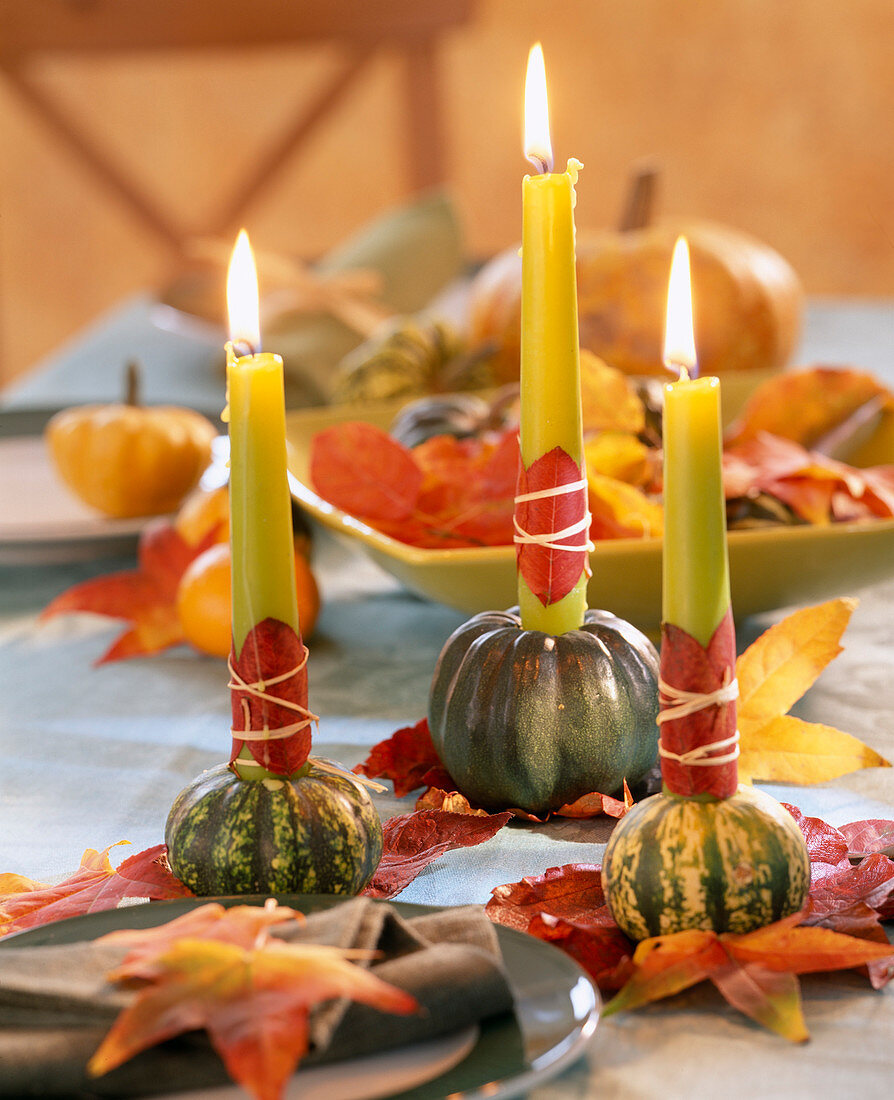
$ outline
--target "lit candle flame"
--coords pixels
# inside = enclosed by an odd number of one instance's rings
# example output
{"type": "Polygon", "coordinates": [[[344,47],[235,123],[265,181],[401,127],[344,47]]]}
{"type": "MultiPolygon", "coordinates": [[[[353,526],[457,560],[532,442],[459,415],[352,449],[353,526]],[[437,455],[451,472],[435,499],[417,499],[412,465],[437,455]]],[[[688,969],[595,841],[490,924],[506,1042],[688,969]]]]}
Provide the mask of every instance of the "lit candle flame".
{"type": "Polygon", "coordinates": [[[554,163],[550,135],[548,101],[544,58],[541,44],[537,42],[531,49],[529,53],[525,85],[525,136],[524,147],[525,157],[539,173],[551,172],[554,163]]]}
{"type": "Polygon", "coordinates": [[[253,354],[261,350],[259,311],[259,297],[257,269],[247,233],[243,228],[239,233],[234,247],[228,271],[227,284],[227,298],[230,340],[234,345],[247,345],[253,354]]]}
{"type": "Polygon", "coordinates": [[[697,361],[693,325],[689,248],[685,237],[679,237],[675,244],[669,277],[663,360],[666,369],[679,373],[681,379],[697,375],[697,361]]]}

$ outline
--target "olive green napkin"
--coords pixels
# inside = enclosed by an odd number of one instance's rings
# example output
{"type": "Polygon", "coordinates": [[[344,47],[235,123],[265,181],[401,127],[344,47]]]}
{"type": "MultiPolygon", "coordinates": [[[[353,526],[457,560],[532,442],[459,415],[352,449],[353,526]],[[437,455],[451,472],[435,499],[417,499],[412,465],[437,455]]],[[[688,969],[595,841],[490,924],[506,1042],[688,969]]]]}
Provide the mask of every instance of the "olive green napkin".
{"type": "MultiPolygon", "coordinates": [[[[229,1079],[203,1032],[193,1032],[149,1050],[100,1079],[88,1079],[84,1066],[133,992],[108,985],[103,976],[120,962],[127,949],[99,943],[14,948],[12,939],[0,953],[0,1096],[137,1096],[224,1084],[229,1079]]],[[[480,908],[451,909],[407,920],[387,905],[359,897],[309,916],[306,924],[291,929],[285,939],[377,950],[377,958],[370,964],[378,976],[410,992],[422,1006],[420,1014],[399,1017],[340,1000],[319,1005],[310,1016],[311,1051],[304,1064],[334,1061],[368,1054],[439,1036],[512,1009],[512,994],[502,966],[495,930],[480,908]]]]}
{"type": "MultiPolygon", "coordinates": [[[[316,271],[329,275],[352,270],[372,270],[383,279],[378,301],[396,314],[410,314],[422,310],[438,292],[462,273],[464,260],[462,238],[453,203],[446,194],[437,191],[386,213],[316,264],[316,271]]],[[[339,361],[365,338],[329,313],[285,312],[264,323],[264,346],[282,356],[284,363],[286,402],[288,408],[329,403],[339,361]]]]}

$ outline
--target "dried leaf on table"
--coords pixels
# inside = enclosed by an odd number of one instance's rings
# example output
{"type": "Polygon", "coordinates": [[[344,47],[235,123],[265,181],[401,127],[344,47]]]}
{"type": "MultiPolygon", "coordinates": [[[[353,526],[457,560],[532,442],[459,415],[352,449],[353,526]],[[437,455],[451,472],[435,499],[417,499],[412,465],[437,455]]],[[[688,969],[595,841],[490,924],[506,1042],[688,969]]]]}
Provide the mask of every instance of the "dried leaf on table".
{"type": "Polygon", "coordinates": [[[178,937],[171,942],[161,935],[155,956],[148,954],[146,941],[136,962],[125,964],[108,979],[146,982],[131,1005],[122,1012],[87,1067],[92,1076],[103,1075],[141,1051],[184,1032],[204,1028],[232,1078],[259,1100],[276,1100],[282,1095],[283,1087],[309,1046],[309,1009],[321,1001],[343,996],[392,1013],[410,1014],[418,1009],[417,1002],[407,993],[382,981],[369,971],[351,963],[339,949],[312,945],[295,945],[267,940],[263,928],[250,946],[217,938],[178,937]]]}
{"type": "Polygon", "coordinates": [[[814,867],[818,864],[838,865],[847,858],[848,850],[847,840],[841,831],[819,818],[804,815],[799,808],[787,803],[782,803],[785,809],[794,817],[804,837],[811,863],[814,867]]]}
{"type": "Polygon", "coordinates": [[[874,853],[880,853],[894,858],[894,822],[880,819],[871,819],[852,823],[842,827],[840,831],[848,842],[848,857],[859,859],[874,853]]]}
{"type": "Polygon", "coordinates": [[[840,598],[794,612],[767,630],[737,659],[736,669],[739,691],[737,713],[740,736],[739,778],[743,781],[758,779],[803,783],[822,782],[864,767],[889,766],[887,761],[857,739],[830,726],[806,722],[786,714],[790,708],[806,691],[829,662],[843,650],[840,641],[857,601],[847,598],[840,598]]]}
{"type": "Polygon", "coordinates": [[[742,751],[739,761],[739,776],[741,783],[756,780],[772,780],[802,785],[822,783],[863,768],[890,766],[886,760],[859,739],[824,724],[807,722],[793,716],[780,716],[759,729],[742,736],[742,751]]]}
{"type": "Polygon", "coordinates": [[[456,791],[442,789],[436,786],[429,786],[417,801],[415,807],[417,811],[424,810],[438,810],[481,817],[486,817],[490,816],[487,810],[473,807],[463,795],[456,791]]]}
{"type": "Polygon", "coordinates": [[[507,812],[484,816],[456,813],[439,810],[423,810],[394,817],[383,823],[384,851],[374,877],[363,893],[376,898],[391,898],[400,892],[428,865],[446,852],[458,848],[475,846],[489,839],[498,832],[512,816],[507,812]]]}
{"type": "Polygon", "coordinates": [[[891,404],[891,394],[872,375],[861,371],[822,367],[794,371],[787,371],[765,382],[754,391],[728,434],[728,442],[732,444],[755,438],[762,431],[796,441],[806,447],[813,447],[825,436],[863,406],[877,398],[891,404]]]}
{"type": "Polygon", "coordinates": [[[373,779],[382,778],[393,780],[395,797],[402,797],[414,789],[424,785],[424,777],[431,768],[438,766],[440,762],[432,742],[427,719],[423,718],[413,726],[400,728],[389,738],[376,744],[364,762],[355,766],[354,771],[373,779]]]}
{"type": "Polygon", "coordinates": [[[168,520],[158,520],[148,525],[140,536],[137,569],[100,576],[73,586],[56,597],[42,612],[41,619],[74,612],[90,612],[130,622],[129,627],[95,663],[100,664],[120,659],[152,654],[183,642],[184,638],[176,607],[176,593],[180,578],[192,560],[212,544],[216,532],[210,532],[194,546],[189,545],[168,520]]]}
{"type": "Polygon", "coordinates": [[[159,845],[132,856],[114,868],[108,858],[112,845],[101,852],[91,849],[85,850],[79,869],[57,885],[34,882],[19,875],[0,875],[0,933],[7,934],[73,916],[114,908],[125,897],[161,900],[193,896],[172,874],[166,865],[164,845],[159,845]]]}
{"type": "Polygon", "coordinates": [[[634,975],[603,1011],[604,1016],[635,1008],[681,991],[708,978],[732,1005],[762,1025],[793,1041],[803,1041],[808,1037],[794,975],[852,968],[894,960],[894,946],[845,935],[826,928],[798,926],[802,914],[797,914],[747,934],[692,931],[647,939],[638,944],[633,957],[634,975]],[[773,974],[790,976],[788,980],[769,977],[773,974]]]}

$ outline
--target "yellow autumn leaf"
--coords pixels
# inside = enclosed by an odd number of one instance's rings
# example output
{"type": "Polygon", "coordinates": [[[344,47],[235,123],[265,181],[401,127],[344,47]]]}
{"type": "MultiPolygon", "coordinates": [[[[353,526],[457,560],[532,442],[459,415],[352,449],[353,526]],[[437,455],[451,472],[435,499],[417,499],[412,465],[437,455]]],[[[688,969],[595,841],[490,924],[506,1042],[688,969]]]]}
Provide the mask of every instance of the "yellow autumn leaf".
{"type": "Polygon", "coordinates": [[[830,661],[841,652],[840,639],[857,604],[853,598],[838,598],[822,604],[796,611],[764,632],[737,660],[736,671],[739,688],[737,711],[739,730],[743,739],[761,730],[776,718],[786,714],[790,708],[807,690],[830,661]]]}
{"type": "Polygon", "coordinates": [[[588,474],[598,474],[641,487],[649,485],[654,479],[656,471],[656,451],[645,444],[634,434],[615,431],[602,431],[588,438],[584,447],[585,464],[588,474]]]}
{"type": "Polygon", "coordinates": [[[777,717],[761,728],[742,736],[740,744],[741,754],[738,760],[740,781],[767,780],[797,784],[813,784],[828,781],[853,771],[869,767],[890,766],[886,760],[858,739],[833,727],[817,723],[809,723],[795,717],[786,715],[777,717]]]}
{"type": "Polygon", "coordinates": [[[645,423],[645,412],[643,404],[628,376],[585,349],[581,349],[580,360],[582,414],[584,432],[611,430],[636,434],[643,430],[645,423]]]}

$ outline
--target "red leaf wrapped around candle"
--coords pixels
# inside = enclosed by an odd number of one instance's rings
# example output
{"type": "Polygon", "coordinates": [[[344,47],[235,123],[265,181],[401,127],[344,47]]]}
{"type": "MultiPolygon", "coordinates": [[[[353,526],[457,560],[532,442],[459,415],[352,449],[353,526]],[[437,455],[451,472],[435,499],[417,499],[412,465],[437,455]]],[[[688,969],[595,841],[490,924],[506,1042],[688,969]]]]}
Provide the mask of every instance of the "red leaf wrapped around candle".
{"type": "Polygon", "coordinates": [[[527,469],[520,464],[515,510],[517,568],[532,592],[544,606],[558,602],[572,591],[584,572],[589,575],[588,548],[589,519],[586,482],[582,468],[560,447],[556,446],[533,462],[527,469]]]}
{"type": "Polygon", "coordinates": [[[278,775],[290,776],[306,762],[311,748],[311,726],[316,717],[307,710],[308,694],[306,665],[307,651],[300,637],[289,625],[268,617],[249,631],[238,659],[233,653],[230,658],[233,743],[230,760],[231,766],[245,745],[258,765],[278,775]],[[249,731],[249,736],[239,737],[249,731]]]}
{"type": "MultiPolygon", "coordinates": [[[[736,705],[734,700],[712,703],[683,717],[659,719],[661,726],[661,771],[663,781],[669,791],[680,796],[710,795],[724,799],[735,793],[738,783],[738,767],[735,757],[722,764],[688,764],[674,758],[705,746],[716,746],[704,759],[727,757],[735,753],[736,705]]],[[[706,650],[692,635],[673,624],[663,623],[660,665],[662,715],[672,709],[675,703],[667,700],[664,684],[688,693],[710,695],[727,686],[734,679],[736,655],[732,613],[729,609],[715,631],[706,650]]]]}

